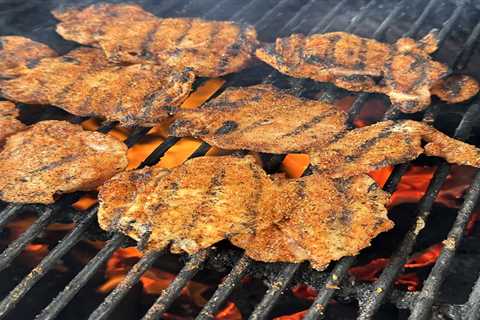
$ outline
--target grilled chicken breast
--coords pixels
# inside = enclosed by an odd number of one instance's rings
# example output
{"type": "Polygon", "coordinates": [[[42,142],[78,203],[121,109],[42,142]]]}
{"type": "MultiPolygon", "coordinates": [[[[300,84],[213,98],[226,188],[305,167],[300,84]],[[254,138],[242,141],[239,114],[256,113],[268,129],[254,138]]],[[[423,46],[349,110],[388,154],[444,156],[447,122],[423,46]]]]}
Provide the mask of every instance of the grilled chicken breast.
{"type": "Polygon", "coordinates": [[[293,151],[301,151],[323,146],[333,140],[336,135],[346,130],[346,114],[333,106],[323,102],[295,97],[270,85],[258,85],[242,88],[228,88],[219,96],[199,108],[182,110],[176,114],[176,120],[170,127],[170,133],[175,136],[192,136],[200,138],[212,145],[225,149],[243,149],[271,153],[285,153],[293,151]]]}
{"type": "MultiPolygon", "coordinates": [[[[286,38],[277,39],[275,44],[268,44],[256,50],[257,57],[275,68],[281,72],[293,77],[308,78],[324,82],[331,82],[338,86],[347,90],[383,93],[389,96],[393,105],[403,111],[408,113],[421,111],[429,105],[431,100],[431,88],[448,75],[448,67],[442,63],[432,60],[430,54],[437,49],[436,33],[431,33],[421,40],[417,42],[409,38],[402,38],[392,45],[342,32],[334,32],[309,36],[295,34],[286,38]]],[[[456,101],[470,98],[474,90],[466,90],[454,99],[443,94],[437,89],[432,93],[439,93],[440,98],[450,101],[456,101]]],[[[459,79],[452,78],[453,83],[459,79]]]]}
{"type": "Polygon", "coordinates": [[[311,162],[317,171],[337,178],[348,177],[372,171],[385,166],[403,163],[416,158],[423,152],[427,155],[445,158],[450,163],[480,167],[480,150],[474,146],[449,137],[441,132],[426,124],[410,120],[396,121],[385,121],[350,131],[327,146],[311,153],[311,162]],[[427,142],[425,146],[421,146],[423,141],[427,142]]]}
{"type": "Polygon", "coordinates": [[[127,166],[126,147],[123,143],[107,135],[96,132],[84,131],[81,126],[62,121],[52,121],[40,122],[7,138],[4,148],[0,153],[0,199],[7,202],[28,203],[41,203],[45,204],[54,203],[56,195],[82,190],[93,190],[127,166]]]}
{"type": "Polygon", "coordinates": [[[194,77],[193,73],[189,71],[180,72],[167,67],[162,67],[149,64],[140,64],[125,66],[110,65],[101,49],[87,48],[80,48],[60,57],[42,59],[34,66],[15,79],[0,81],[0,90],[3,96],[11,100],[29,104],[49,104],[60,107],[73,114],[81,116],[98,116],[114,121],[119,121],[122,125],[131,126],[135,125],[152,126],[171,115],[173,106],[177,106],[186,99],[190,92],[194,77]]]}
{"type": "Polygon", "coordinates": [[[275,220],[275,213],[282,211],[274,210],[278,197],[271,181],[262,168],[256,165],[253,157],[240,158],[229,156],[221,157],[203,157],[190,160],[178,167],[171,170],[154,167],[121,173],[101,187],[99,196],[100,204],[98,216],[100,226],[106,230],[119,230],[137,240],[146,239],[147,249],[154,250],[161,250],[171,243],[171,252],[183,251],[192,254],[221,240],[229,238],[239,233],[247,233],[266,228],[275,220]]]}
{"type": "Polygon", "coordinates": [[[0,147],[2,146],[6,138],[12,134],[21,130],[25,128],[25,125],[17,119],[19,112],[15,105],[8,101],[0,101],[0,147]]]}
{"type": "Polygon", "coordinates": [[[36,64],[41,59],[47,57],[53,57],[57,55],[55,52],[46,45],[21,36],[0,36],[0,78],[12,78],[21,74],[36,64]]]}
{"type": "Polygon", "coordinates": [[[255,233],[245,233],[234,236],[231,240],[234,245],[244,248],[247,255],[255,260],[269,262],[290,262],[295,263],[309,260],[313,268],[320,270],[324,269],[332,260],[337,260],[344,256],[355,255],[362,249],[369,246],[371,240],[379,234],[392,228],[394,224],[387,217],[387,210],[385,206],[389,198],[388,194],[380,189],[372,178],[364,174],[345,179],[334,179],[326,175],[313,175],[297,179],[286,180],[280,184],[286,201],[282,203],[284,216],[278,221],[273,222],[271,226],[255,233]]]}
{"type": "Polygon", "coordinates": [[[193,18],[176,18],[160,19],[133,4],[110,4],[104,3],[89,6],[83,9],[70,8],[62,11],[53,11],[54,16],[61,21],[57,27],[57,32],[66,39],[97,47],[102,48],[109,59],[117,63],[143,63],[166,64],[182,70],[186,67],[192,68],[197,76],[216,77],[235,72],[245,68],[249,63],[257,46],[256,33],[253,27],[222,21],[209,21],[193,18]]]}

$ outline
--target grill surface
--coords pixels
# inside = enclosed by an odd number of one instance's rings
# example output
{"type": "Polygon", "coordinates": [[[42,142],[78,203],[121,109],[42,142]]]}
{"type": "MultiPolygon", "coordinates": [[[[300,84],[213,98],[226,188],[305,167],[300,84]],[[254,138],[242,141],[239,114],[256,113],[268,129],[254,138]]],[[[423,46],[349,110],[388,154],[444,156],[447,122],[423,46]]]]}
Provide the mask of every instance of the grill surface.
{"type": "MultiPolygon", "coordinates": [[[[196,319],[211,319],[244,277],[255,271],[267,279],[269,288],[250,315],[250,319],[267,319],[284,291],[292,283],[299,281],[311,284],[320,291],[304,319],[324,318],[327,304],[334,295],[354,298],[360,305],[358,319],[371,319],[384,303],[391,301],[401,308],[411,309],[410,319],[429,319],[446,272],[462,238],[466,225],[480,194],[480,172],[476,175],[446,239],[450,245],[445,246],[419,293],[406,293],[392,288],[395,279],[413,250],[419,234],[418,224],[426,224],[436,198],[450,171],[450,165],[440,161],[427,191],[418,205],[416,220],[406,234],[377,281],[372,284],[352,284],[346,280],[347,271],[356,261],[356,257],[345,257],[335,264],[330,272],[317,272],[298,264],[259,264],[238,253],[211,248],[190,256],[171,284],[158,298],[142,319],[159,319],[180,294],[183,287],[202,269],[214,265],[229,267],[232,260],[236,261],[228,274],[199,314],[196,319]]],[[[293,0],[271,1],[196,0],[180,1],[166,0],[159,3],[141,1],[146,9],[162,17],[185,16],[198,16],[208,19],[229,20],[252,23],[258,29],[261,40],[267,41],[296,32],[313,33],[341,30],[390,42],[401,36],[417,37],[433,28],[439,28],[440,50],[436,57],[446,62],[456,71],[470,72],[480,61],[470,61],[480,30],[480,12],[467,1],[430,0],[426,1],[359,1],[355,5],[346,0],[338,1],[293,0]]],[[[0,318],[6,317],[55,264],[84,237],[89,237],[95,228],[97,206],[80,215],[72,211],[71,206],[82,194],[66,195],[52,206],[33,206],[39,214],[38,219],[0,254],[0,271],[6,269],[28,244],[42,233],[49,223],[75,217],[75,228],[51,250],[48,254],[0,303],[0,318]]],[[[63,42],[53,31],[55,20],[45,13],[52,8],[64,5],[64,1],[31,1],[18,5],[0,4],[0,29],[2,34],[22,34],[47,43],[62,53],[72,48],[73,44],[63,42]],[[28,27],[17,24],[14,19],[30,19],[28,27]]],[[[115,232],[105,245],[35,319],[54,319],[87,283],[117,249],[131,242],[124,236],[115,232]]],[[[289,88],[299,96],[309,96],[320,91],[323,97],[342,95],[346,93],[327,85],[313,84],[309,81],[284,77],[264,66],[257,66],[250,70],[228,76],[224,87],[262,82],[289,88]]],[[[129,272],[126,277],[90,315],[89,319],[107,319],[144,273],[165,252],[146,253],[129,272]]],[[[480,319],[480,277],[465,304],[448,306],[448,315],[454,319],[480,319]]],[[[467,140],[478,121],[480,107],[476,101],[460,109],[465,110],[454,134],[457,139],[467,140]]],[[[140,167],[155,164],[178,142],[179,138],[169,137],[142,162],[140,167]]],[[[10,219],[33,207],[26,205],[5,204],[0,214],[0,227],[4,227],[10,219]]],[[[369,94],[358,94],[349,112],[349,122],[351,127],[365,104],[373,97],[369,94]]],[[[392,193],[409,166],[405,164],[397,167],[388,179],[384,189],[392,193]]],[[[442,113],[440,104],[434,104],[422,115],[413,115],[431,123],[442,113]]],[[[275,171],[283,161],[283,156],[262,155],[266,170],[275,171]]],[[[149,129],[136,127],[125,142],[131,148],[146,135],[149,129]]],[[[191,157],[204,156],[210,147],[203,142],[191,157]]],[[[98,131],[107,132],[115,128],[115,123],[104,122],[98,131]]],[[[62,113],[61,117],[78,124],[85,119],[62,113]]],[[[395,119],[402,116],[390,109],[385,113],[384,119],[395,119]]],[[[58,117],[58,110],[53,110],[41,114],[41,118],[58,117]]]]}

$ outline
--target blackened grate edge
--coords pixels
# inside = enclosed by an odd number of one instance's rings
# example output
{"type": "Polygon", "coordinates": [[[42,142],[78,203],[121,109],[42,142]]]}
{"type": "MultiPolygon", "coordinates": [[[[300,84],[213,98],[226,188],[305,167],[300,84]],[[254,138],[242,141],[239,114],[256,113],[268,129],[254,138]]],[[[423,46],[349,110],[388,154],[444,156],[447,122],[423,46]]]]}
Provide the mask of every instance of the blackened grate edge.
{"type": "MultiPolygon", "coordinates": [[[[466,195],[455,222],[447,238],[453,244],[444,247],[422,290],[409,306],[412,311],[410,319],[428,319],[433,304],[449,264],[463,236],[463,231],[480,193],[480,174],[477,174],[466,195]]],[[[96,206],[87,212],[74,228],[9,294],[0,304],[0,318],[5,317],[21,299],[54,265],[66,253],[80,240],[88,227],[96,219],[96,206]]],[[[356,294],[360,307],[359,319],[370,319],[389,296],[395,277],[399,274],[415,243],[418,233],[413,225],[377,281],[368,288],[368,294],[356,294]]],[[[56,298],[38,315],[36,319],[54,319],[106,260],[128,240],[117,232],[56,298]]],[[[37,206],[41,213],[37,221],[19,238],[12,242],[0,256],[0,270],[4,270],[56,215],[78,199],[79,195],[68,195],[52,206],[37,206]]],[[[208,249],[191,256],[189,260],[168,289],[163,292],[144,317],[144,319],[157,319],[166,311],[185,285],[203,266],[209,255],[215,255],[214,249],[208,249]]],[[[162,253],[147,253],[129,272],[124,281],[114,289],[100,306],[91,314],[90,319],[106,319],[131,288],[162,253]]],[[[200,313],[196,319],[211,319],[254,263],[248,257],[242,256],[238,261],[200,313]]],[[[336,264],[319,291],[318,295],[304,319],[316,319],[324,316],[325,307],[335,293],[334,287],[341,285],[349,267],[355,262],[355,257],[345,257],[336,264]]],[[[266,319],[285,288],[300,269],[300,265],[287,264],[280,271],[262,300],[251,314],[249,319],[266,319]]],[[[423,198],[418,205],[418,218],[426,223],[434,201],[449,172],[449,165],[443,162],[438,168],[423,198]]],[[[458,308],[462,319],[478,319],[480,310],[480,277],[466,304],[458,308]]],[[[469,106],[454,136],[461,140],[467,137],[479,113],[480,106],[475,102],[469,106]]],[[[444,41],[459,20],[461,13],[470,5],[469,1],[457,1],[450,17],[439,32],[440,44],[444,41]]],[[[410,3],[406,0],[397,3],[371,36],[379,39],[410,3]]],[[[469,57],[480,33],[480,23],[478,23],[458,55],[453,67],[461,70],[467,64],[462,58],[469,57]]],[[[311,30],[315,32],[327,32],[339,13],[348,1],[344,0],[338,2],[311,30]]],[[[405,35],[415,37],[435,7],[440,4],[442,0],[429,0],[420,15],[405,35]]],[[[179,139],[170,136],[142,162],[141,167],[157,163],[179,139]]],[[[358,24],[379,1],[373,0],[365,3],[344,31],[353,32],[358,24]]],[[[303,15],[314,5],[315,0],[305,2],[293,17],[283,25],[285,29],[302,23],[303,15]]],[[[0,214],[0,228],[10,219],[29,206],[9,204],[0,214]]],[[[385,189],[390,192],[394,191],[401,177],[407,171],[408,163],[397,167],[388,180],[385,189]]],[[[369,98],[370,94],[359,94],[349,112],[349,118],[352,122],[369,98]]],[[[282,0],[277,3],[256,22],[263,25],[278,13],[290,0],[282,0]]],[[[127,139],[126,144],[131,147],[147,134],[148,129],[138,127],[127,139]]],[[[232,20],[243,21],[243,14],[253,9],[260,0],[252,0],[231,16],[232,20]]],[[[201,16],[214,19],[228,1],[222,0],[201,16]]],[[[204,142],[190,157],[203,156],[210,148],[204,142]]],[[[97,130],[107,132],[115,127],[115,123],[106,122],[97,130]]],[[[284,160],[282,156],[272,157],[271,167],[277,166],[284,160]]],[[[178,12],[185,13],[193,6],[194,0],[190,0],[178,12]]],[[[394,109],[386,112],[386,118],[395,118],[397,114],[394,109]]],[[[242,76],[236,73],[229,80],[228,85],[242,76]]],[[[297,87],[301,88],[302,79],[293,79],[297,87]]],[[[74,117],[71,122],[81,122],[84,118],[74,117]]],[[[264,79],[269,82],[274,76],[274,72],[264,79]]],[[[302,94],[303,89],[299,89],[297,95],[302,94]]]]}

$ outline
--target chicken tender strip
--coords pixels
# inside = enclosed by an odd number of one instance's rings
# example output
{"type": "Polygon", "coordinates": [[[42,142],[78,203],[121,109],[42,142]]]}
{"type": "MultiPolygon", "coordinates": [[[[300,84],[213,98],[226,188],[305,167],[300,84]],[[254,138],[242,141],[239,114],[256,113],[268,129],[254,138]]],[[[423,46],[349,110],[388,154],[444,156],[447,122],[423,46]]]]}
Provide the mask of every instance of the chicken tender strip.
{"type": "Polygon", "coordinates": [[[117,63],[143,63],[166,64],[172,67],[182,70],[187,67],[192,68],[197,76],[216,77],[235,72],[244,68],[250,63],[254,51],[257,46],[256,33],[253,27],[225,21],[210,21],[194,18],[176,18],[160,19],[145,11],[137,5],[131,4],[113,4],[103,3],[89,6],[83,9],[71,8],[62,11],[58,10],[53,11],[54,16],[61,21],[57,27],[57,32],[66,39],[102,48],[109,59],[117,63]]]}
{"type": "Polygon", "coordinates": [[[141,125],[146,126],[153,126],[173,114],[173,107],[180,105],[189,95],[194,79],[193,73],[189,71],[179,72],[167,67],[162,67],[149,64],[139,64],[127,66],[116,66],[109,63],[101,50],[92,48],[79,48],[63,56],[54,58],[44,58],[36,65],[15,79],[0,81],[0,90],[3,96],[14,101],[30,104],[50,104],[61,108],[75,115],[82,116],[96,116],[105,118],[112,121],[118,121],[125,126],[141,125]]]}
{"type": "Polygon", "coordinates": [[[7,202],[24,203],[36,203],[49,204],[54,202],[57,195],[72,192],[93,190],[117,173],[125,169],[127,165],[126,145],[110,136],[97,132],[84,131],[81,126],[72,124],[68,122],[51,120],[52,121],[42,121],[8,137],[4,147],[0,154],[0,199],[7,202]]]}
{"type": "Polygon", "coordinates": [[[206,156],[189,160],[180,166],[171,170],[153,167],[122,173],[116,176],[101,187],[99,196],[100,204],[98,216],[100,226],[105,230],[118,230],[137,240],[146,240],[146,250],[163,250],[169,243],[171,252],[185,252],[192,254],[239,233],[248,233],[267,228],[281,211],[275,209],[279,200],[272,182],[261,167],[257,166],[253,157],[240,158],[231,156],[213,157],[206,156]]]}
{"type": "Polygon", "coordinates": [[[318,150],[311,150],[311,162],[317,171],[330,175],[335,178],[348,177],[369,172],[387,166],[407,162],[416,158],[423,153],[430,156],[442,157],[450,163],[480,167],[480,150],[474,146],[447,136],[429,125],[420,122],[409,120],[402,121],[385,121],[350,131],[326,147],[318,150]],[[428,142],[422,148],[422,141],[428,142]]]}
{"type": "Polygon", "coordinates": [[[176,115],[176,120],[170,127],[170,134],[174,136],[192,136],[197,137],[216,147],[236,150],[245,149],[259,152],[276,153],[285,153],[310,149],[323,146],[333,140],[336,135],[346,130],[346,114],[333,106],[323,102],[295,97],[270,85],[257,85],[244,88],[228,88],[221,95],[197,109],[180,110],[176,115]]]}
{"type": "Polygon", "coordinates": [[[58,55],[46,45],[21,36],[0,36],[0,79],[13,78],[18,76],[39,62],[40,59],[48,57],[54,57],[58,55]]]}

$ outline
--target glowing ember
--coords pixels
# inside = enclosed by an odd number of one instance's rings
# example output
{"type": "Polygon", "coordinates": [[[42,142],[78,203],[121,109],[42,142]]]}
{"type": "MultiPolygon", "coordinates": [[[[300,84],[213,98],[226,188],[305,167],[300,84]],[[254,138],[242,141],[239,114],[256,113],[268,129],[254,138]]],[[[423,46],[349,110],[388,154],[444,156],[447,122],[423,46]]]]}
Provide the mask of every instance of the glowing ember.
{"type": "Polygon", "coordinates": [[[294,287],[291,290],[294,296],[295,296],[300,299],[310,300],[314,300],[318,293],[316,289],[310,286],[303,284],[299,284],[294,287]]]}
{"type": "MultiPolygon", "coordinates": [[[[372,282],[378,279],[378,277],[383,269],[387,266],[389,259],[383,258],[379,258],[371,261],[366,265],[354,267],[349,270],[349,274],[353,276],[356,280],[363,281],[372,282]]],[[[411,257],[404,266],[405,268],[412,269],[430,266],[434,264],[438,257],[443,247],[443,244],[436,244],[417,254],[411,257]]],[[[412,272],[412,273],[401,274],[396,280],[394,284],[401,285],[405,285],[409,291],[416,291],[422,283],[417,274],[412,272]]]]}
{"type": "Polygon", "coordinates": [[[307,310],[303,310],[305,311],[302,311],[289,315],[282,316],[274,318],[274,320],[299,320],[303,319],[304,315],[306,314],[307,310]]]}

